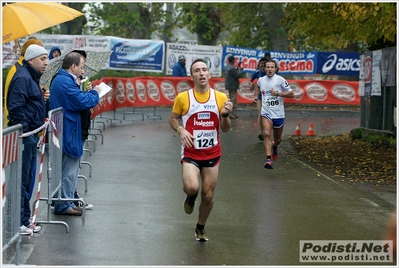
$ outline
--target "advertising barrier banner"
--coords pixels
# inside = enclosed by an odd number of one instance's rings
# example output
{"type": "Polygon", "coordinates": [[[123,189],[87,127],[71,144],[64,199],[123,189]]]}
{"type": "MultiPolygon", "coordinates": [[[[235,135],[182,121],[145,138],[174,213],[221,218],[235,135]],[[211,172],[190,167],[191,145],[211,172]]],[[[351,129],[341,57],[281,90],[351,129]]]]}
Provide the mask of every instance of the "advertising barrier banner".
{"type": "MultiPolygon", "coordinates": [[[[93,81],[92,82],[94,86],[103,82],[112,87],[112,90],[101,99],[99,104],[94,109],[93,118],[102,112],[115,110],[119,108],[134,107],[172,106],[174,99],[178,93],[188,90],[194,86],[190,78],[172,77],[151,77],[120,78],[115,78],[111,77],[93,81]]],[[[285,103],[309,104],[338,105],[360,105],[360,97],[357,92],[358,86],[358,82],[328,80],[329,81],[303,80],[288,80],[295,94],[295,98],[291,99],[284,99],[285,103]]],[[[240,88],[237,95],[238,104],[252,104],[255,97],[255,92],[250,90],[249,78],[242,78],[240,81],[240,88]]],[[[224,85],[224,78],[211,78],[210,82],[210,86],[215,89],[223,92],[229,95],[224,85]]]]}
{"type": "MultiPolygon", "coordinates": [[[[251,74],[256,71],[259,59],[269,53],[272,59],[278,61],[279,75],[312,75],[316,74],[350,76],[359,76],[360,64],[360,54],[353,52],[298,52],[270,51],[248,48],[228,46],[213,46],[197,45],[193,42],[189,44],[175,43],[165,43],[161,40],[150,40],[130,39],[108,36],[68,35],[35,34],[34,36],[43,42],[45,49],[49,51],[54,46],[58,46],[62,52],[69,48],[78,48],[87,46],[104,49],[111,49],[113,52],[104,69],[131,70],[147,72],[163,72],[167,75],[171,75],[173,67],[180,55],[184,55],[186,59],[186,66],[187,74],[190,75],[190,64],[197,58],[203,58],[208,64],[212,77],[222,77],[228,56],[234,56],[236,64],[241,61],[243,68],[243,73],[251,74]]],[[[10,68],[20,57],[20,48],[26,41],[27,37],[19,39],[19,45],[15,46],[14,42],[4,43],[2,49],[3,55],[3,68],[10,68]]],[[[387,55],[396,55],[396,49],[387,55]]]]}

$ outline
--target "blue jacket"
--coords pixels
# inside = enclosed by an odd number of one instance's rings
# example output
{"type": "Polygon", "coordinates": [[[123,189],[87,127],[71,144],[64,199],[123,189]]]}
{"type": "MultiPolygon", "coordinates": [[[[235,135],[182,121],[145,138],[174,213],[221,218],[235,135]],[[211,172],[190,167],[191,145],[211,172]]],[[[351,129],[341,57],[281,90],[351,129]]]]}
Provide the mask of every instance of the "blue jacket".
{"type": "Polygon", "coordinates": [[[257,70],[256,72],[252,74],[251,79],[251,81],[253,81],[257,78],[258,79],[266,75],[266,73],[261,70],[257,70]]]}
{"type": "Polygon", "coordinates": [[[179,61],[174,65],[172,75],[174,77],[187,77],[187,74],[186,69],[184,64],[179,61]]]}
{"type": "Polygon", "coordinates": [[[41,74],[33,68],[23,59],[23,65],[18,67],[10,83],[7,99],[8,117],[9,121],[8,126],[12,126],[18,124],[22,124],[23,128],[23,132],[26,132],[34,130],[38,128],[44,124],[46,116],[46,107],[42,91],[39,84],[41,74]]]}
{"type": "Polygon", "coordinates": [[[81,91],[74,78],[69,72],[61,68],[53,80],[50,87],[50,109],[55,109],[61,107],[63,108],[63,137],[62,146],[63,152],[75,158],[80,158],[83,154],[82,130],[81,125],[81,111],[93,108],[99,103],[99,96],[98,92],[94,90],[88,91],[81,91]]]}

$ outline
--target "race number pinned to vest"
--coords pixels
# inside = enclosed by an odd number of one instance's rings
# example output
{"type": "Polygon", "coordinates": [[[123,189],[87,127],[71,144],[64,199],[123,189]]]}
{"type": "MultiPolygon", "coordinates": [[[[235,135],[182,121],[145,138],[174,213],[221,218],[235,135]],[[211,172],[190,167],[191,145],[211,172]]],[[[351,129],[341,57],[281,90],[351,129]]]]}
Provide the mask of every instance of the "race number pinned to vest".
{"type": "Polygon", "coordinates": [[[213,130],[195,130],[193,131],[194,137],[194,145],[195,149],[205,149],[216,146],[218,144],[217,137],[217,132],[214,128],[213,130]]]}

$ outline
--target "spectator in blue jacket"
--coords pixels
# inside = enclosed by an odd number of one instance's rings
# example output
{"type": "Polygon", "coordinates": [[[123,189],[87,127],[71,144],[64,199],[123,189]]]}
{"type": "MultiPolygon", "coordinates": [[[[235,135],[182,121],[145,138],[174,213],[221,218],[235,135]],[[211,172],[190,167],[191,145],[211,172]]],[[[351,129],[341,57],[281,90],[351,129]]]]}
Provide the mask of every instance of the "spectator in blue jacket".
{"type": "Polygon", "coordinates": [[[21,216],[20,235],[31,235],[41,230],[41,226],[35,226],[32,231],[29,220],[31,215],[30,202],[30,187],[32,179],[32,171],[36,165],[38,137],[37,129],[44,124],[46,116],[46,108],[45,101],[49,96],[49,91],[42,91],[39,85],[40,77],[45,70],[48,64],[48,52],[41,46],[32,43],[26,50],[21,66],[18,67],[9,85],[7,101],[8,115],[8,126],[20,124],[23,126],[23,133],[34,132],[30,135],[23,138],[23,142],[24,146],[22,156],[21,191],[21,216]]]}
{"type": "Polygon", "coordinates": [[[261,117],[261,113],[262,97],[260,90],[256,83],[258,79],[266,75],[265,71],[264,73],[264,68],[267,60],[270,59],[270,55],[267,59],[267,57],[263,57],[259,60],[258,65],[258,69],[251,77],[250,81],[251,85],[255,90],[255,97],[254,102],[256,102],[258,111],[257,122],[259,127],[260,133],[258,136],[259,140],[262,141],[264,140],[263,133],[263,129],[261,117]]]}
{"type": "Polygon", "coordinates": [[[187,77],[186,67],[186,59],[184,55],[180,55],[178,58],[178,62],[174,65],[172,75],[174,77],[187,77]]]}
{"type": "MultiPolygon", "coordinates": [[[[53,80],[50,87],[51,94],[50,103],[50,109],[63,108],[63,117],[62,170],[62,183],[61,198],[74,199],[74,195],[76,190],[80,164],[80,160],[83,154],[82,132],[81,121],[81,112],[94,107],[99,103],[99,93],[101,90],[97,84],[92,90],[86,91],[81,91],[78,81],[79,76],[84,76],[85,57],[77,52],[71,52],[64,57],[62,67],[53,80]]],[[[71,201],[55,201],[54,214],[60,215],[82,216],[82,209],[78,207],[71,201]]]]}

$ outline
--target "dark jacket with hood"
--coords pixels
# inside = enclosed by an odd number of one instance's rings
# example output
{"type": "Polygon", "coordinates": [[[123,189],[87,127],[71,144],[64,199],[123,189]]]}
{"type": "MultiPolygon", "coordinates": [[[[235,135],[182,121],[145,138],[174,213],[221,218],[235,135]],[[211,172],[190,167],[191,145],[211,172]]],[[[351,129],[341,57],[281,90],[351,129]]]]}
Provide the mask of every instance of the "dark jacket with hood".
{"type": "Polygon", "coordinates": [[[48,56],[49,61],[50,60],[53,59],[53,52],[56,50],[58,50],[60,53],[61,56],[61,51],[59,47],[55,46],[53,47],[52,47],[48,56]]]}

